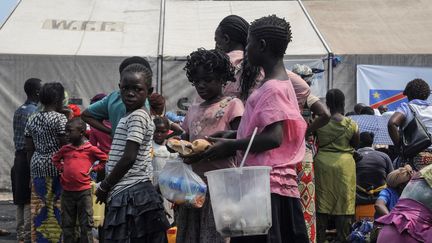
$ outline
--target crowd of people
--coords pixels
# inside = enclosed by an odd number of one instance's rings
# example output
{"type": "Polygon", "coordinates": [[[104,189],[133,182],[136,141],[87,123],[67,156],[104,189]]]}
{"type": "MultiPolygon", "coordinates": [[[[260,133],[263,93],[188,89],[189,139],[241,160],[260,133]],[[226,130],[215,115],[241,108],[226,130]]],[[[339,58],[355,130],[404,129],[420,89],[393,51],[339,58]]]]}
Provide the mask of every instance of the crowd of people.
{"type": "MultiPolygon", "coordinates": [[[[240,16],[230,15],[222,20],[215,31],[215,49],[208,50],[200,48],[190,54],[184,68],[187,78],[199,96],[188,108],[184,118],[170,120],[166,114],[164,96],[153,92],[152,71],[148,62],[142,57],[127,57],[119,66],[120,79],[119,89],[107,95],[98,94],[91,98],[91,105],[81,112],[78,106],[67,104],[64,87],[60,82],[42,84],[41,80],[33,78],[26,81],[24,87],[28,100],[16,110],[14,117],[15,160],[11,175],[15,203],[17,207],[17,236],[19,242],[93,242],[92,175],[98,183],[95,192],[98,203],[105,203],[105,221],[98,235],[100,242],[167,242],[167,230],[174,224],[177,228],[176,241],[180,243],[239,242],[261,242],[276,243],[299,242],[326,242],[329,229],[337,229],[333,242],[348,242],[357,204],[375,204],[377,242],[423,242],[432,239],[432,167],[428,165],[432,157],[429,147],[412,158],[393,164],[388,155],[373,149],[374,133],[360,133],[358,124],[345,113],[345,97],[342,91],[335,89],[328,90],[324,102],[312,94],[309,85],[313,72],[306,65],[296,65],[293,70],[286,70],[283,60],[285,52],[291,40],[291,26],[287,21],[274,15],[263,17],[249,23],[240,16]],[[255,127],[258,131],[245,162],[246,166],[271,166],[270,179],[272,226],[266,235],[224,238],[217,232],[209,192],[202,208],[194,208],[183,205],[172,205],[164,200],[153,182],[155,173],[161,169],[153,163],[156,159],[167,160],[173,156],[165,146],[168,137],[179,137],[185,140],[205,139],[213,144],[205,152],[182,159],[206,182],[205,172],[226,168],[236,167],[244,155],[255,127]]],[[[389,132],[396,148],[400,144],[398,128],[403,128],[413,119],[412,108],[428,130],[432,132],[432,107],[427,101],[431,88],[420,78],[407,83],[404,93],[409,99],[389,119],[389,132]]],[[[356,114],[372,114],[373,109],[360,104],[354,108],[356,114]]]]}

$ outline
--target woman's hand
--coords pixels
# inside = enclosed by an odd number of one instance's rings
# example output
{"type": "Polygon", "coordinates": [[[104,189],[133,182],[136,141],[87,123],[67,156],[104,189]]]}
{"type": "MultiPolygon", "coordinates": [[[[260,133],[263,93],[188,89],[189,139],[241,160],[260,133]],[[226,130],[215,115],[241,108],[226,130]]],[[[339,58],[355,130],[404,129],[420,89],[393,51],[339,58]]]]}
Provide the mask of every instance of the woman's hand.
{"type": "Polygon", "coordinates": [[[215,138],[235,138],[237,131],[235,130],[228,130],[226,131],[220,131],[213,134],[208,137],[215,138]]]}
{"type": "Polygon", "coordinates": [[[234,148],[233,143],[234,139],[219,138],[211,137],[206,137],[207,140],[213,144],[210,148],[203,153],[201,154],[202,158],[201,161],[209,161],[226,158],[235,155],[236,150],[234,148]]]}
{"type": "Polygon", "coordinates": [[[96,203],[100,204],[105,203],[106,203],[107,197],[108,197],[108,193],[106,190],[106,192],[102,190],[102,189],[98,187],[95,193],[96,197],[96,203]]]}
{"type": "Polygon", "coordinates": [[[198,154],[183,156],[181,154],[179,155],[183,160],[184,163],[189,164],[193,164],[201,161],[203,157],[202,158],[203,153],[200,153],[198,154]]]}

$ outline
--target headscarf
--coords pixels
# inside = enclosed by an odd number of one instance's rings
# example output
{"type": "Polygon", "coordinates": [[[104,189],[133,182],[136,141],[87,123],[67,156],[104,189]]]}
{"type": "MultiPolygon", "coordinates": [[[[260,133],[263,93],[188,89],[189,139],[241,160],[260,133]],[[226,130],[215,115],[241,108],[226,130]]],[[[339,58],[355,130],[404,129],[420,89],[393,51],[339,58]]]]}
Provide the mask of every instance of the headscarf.
{"type": "Polygon", "coordinates": [[[397,169],[388,174],[387,179],[387,185],[392,188],[396,188],[400,185],[406,183],[411,179],[413,172],[412,167],[409,165],[404,165],[406,166],[397,169]]]}
{"type": "Polygon", "coordinates": [[[68,107],[71,111],[72,109],[73,118],[78,117],[80,117],[81,113],[81,111],[78,105],[74,104],[69,104],[68,107]]]}
{"type": "Polygon", "coordinates": [[[96,95],[92,98],[91,97],[90,104],[92,104],[104,98],[106,95],[105,93],[100,93],[96,95]]]}

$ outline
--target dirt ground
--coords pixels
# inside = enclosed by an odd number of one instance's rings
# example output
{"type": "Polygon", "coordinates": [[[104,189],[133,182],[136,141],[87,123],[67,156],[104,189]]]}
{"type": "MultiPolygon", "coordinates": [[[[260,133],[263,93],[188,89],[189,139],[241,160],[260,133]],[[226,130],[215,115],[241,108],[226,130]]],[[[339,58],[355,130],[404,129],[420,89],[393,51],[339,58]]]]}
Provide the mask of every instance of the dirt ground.
{"type": "Polygon", "coordinates": [[[12,233],[6,236],[0,236],[0,243],[9,243],[16,242],[16,232],[15,228],[16,224],[15,220],[16,218],[16,209],[14,204],[13,206],[12,198],[12,194],[10,193],[0,193],[0,228],[8,230],[8,231],[12,233]]]}

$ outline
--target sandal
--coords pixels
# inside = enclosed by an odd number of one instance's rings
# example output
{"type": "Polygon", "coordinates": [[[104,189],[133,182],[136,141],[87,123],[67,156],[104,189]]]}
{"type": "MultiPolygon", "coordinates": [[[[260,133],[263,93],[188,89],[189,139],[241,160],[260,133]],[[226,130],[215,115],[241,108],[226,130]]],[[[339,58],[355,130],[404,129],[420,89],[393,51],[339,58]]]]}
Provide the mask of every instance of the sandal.
{"type": "Polygon", "coordinates": [[[5,236],[10,234],[10,232],[4,229],[0,229],[0,236],[5,236]]]}

